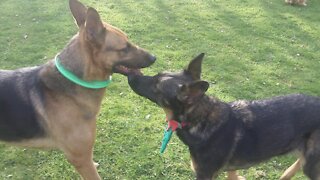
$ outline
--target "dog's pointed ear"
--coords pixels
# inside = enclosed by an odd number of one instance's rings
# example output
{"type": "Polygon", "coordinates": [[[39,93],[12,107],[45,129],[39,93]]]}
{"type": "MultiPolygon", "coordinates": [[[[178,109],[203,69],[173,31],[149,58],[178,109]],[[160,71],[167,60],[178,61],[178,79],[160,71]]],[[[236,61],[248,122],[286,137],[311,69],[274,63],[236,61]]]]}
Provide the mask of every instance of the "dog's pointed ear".
{"type": "Polygon", "coordinates": [[[178,97],[177,95],[178,100],[187,104],[191,104],[193,103],[203,96],[208,89],[209,88],[209,84],[208,82],[199,80],[200,81],[195,81],[189,84],[185,84],[181,86],[178,92],[178,97]]]}
{"type": "Polygon", "coordinates": [[[187,72],[191,74],[192,78],[195,80],[200,80],[201,76],[201,71],[202,61],[205,54],[203,53],[201,53],[190,62],[187,69],[186,70],[187,72]]]}
{"type": "Polygon", "coordinates": [[[69,0],[69,6],[72,14],[78,26],[79,27],[83,26],[85,23],[87,11],[87,9],[82,3],[77,0],[69,0]]]}
{"type": "Polygon", "coordinates": [[[87,15],[86,17],[85,24],[86,36],[88,40],[94,44],[99,45],[103,43],[106,30],[104,27],[103,23],[101,20],[100,16],[97,11],[93,8],[89,7],[87,11],[87,15]]]}

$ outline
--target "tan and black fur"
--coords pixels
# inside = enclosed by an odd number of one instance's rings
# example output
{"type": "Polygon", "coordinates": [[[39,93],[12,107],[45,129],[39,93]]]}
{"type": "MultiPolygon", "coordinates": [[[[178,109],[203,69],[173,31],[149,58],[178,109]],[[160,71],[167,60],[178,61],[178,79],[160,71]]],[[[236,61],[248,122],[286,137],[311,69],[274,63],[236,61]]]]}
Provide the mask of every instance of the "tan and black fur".
{"type": "Polygon", "coordinates": [[[236,101],[227,103],[222,101],[215,97],[211,97],[205,94],[209,86],[209,83],[200,79],[202,61],[204,54],[201,54],[193,60],[192,60],[186,69],[181,72],[175,73],[160,73],[154,76],[145,76],[132,73],[128,78],[131,88],[138,94],[147,98],[161,107],[165,110],[168,120],[174,120],[189,125],[176,130],[176,132],[179,138],[188,146],[195,171],[198,180],[208,180],[217,176],[219,172],[223,170],[231,172],[229,178],[238,179],[235,170],[247,168],[276,156],[286,154],[294,151],[299,152],[300,156],[298,161],[289,168],[282,177],[282,179],[289,179],[302,167],[304,174],[309,178],[313,180],[320,180],[320,98],[301,94],[296,94],[274,97],[267,99],[250,101],[246,100],[236,101]]]}
{"type": "MultiPolygon", "coordinates": [[[[51,148],[56,148],[62,150],[69,162],[73,165],[83,178],[92,180],[100,179],[93,161],[93,149],[96,132],[96,117],[98,112],[105,92],[105,88],[97,89],[89,89],[75,84],[63,77],[57,70],[54,64],[53,59],[45,64],[37,67],[32,67],[14,70],[0,70],[0,140],[11,144],[30,147],[51,148]]],[[[58,55],[63,65],[83,80],[92,81],[107,80],[112,73],[117,72],[125,75],[129,69],[137,69],[150,66],[156,59],[153,55],[129,42],[127,36],[120,30],[102,21],[97,11],[91,7],[87,8],[77,0],[70,0],[69,5],[73,16],[79,28],[79,31],[58,55]]]]}

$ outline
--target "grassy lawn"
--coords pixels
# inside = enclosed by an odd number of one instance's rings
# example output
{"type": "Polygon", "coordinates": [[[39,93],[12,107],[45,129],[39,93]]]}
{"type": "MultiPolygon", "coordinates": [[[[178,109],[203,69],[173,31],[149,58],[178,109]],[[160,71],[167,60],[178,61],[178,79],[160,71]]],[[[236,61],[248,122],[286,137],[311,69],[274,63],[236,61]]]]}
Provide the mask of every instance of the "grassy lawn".
{"type": "MultiPolygon", "coordinates": [[[[213,0],[174,1],[166,0],[152,0],[148,1],[136,0],[110,0],[106,1],[82,0],[86,4],[97,8],[104,20],[120,28],[127,33],[132,41],[156,54],[158,61],[150,68],[144,70],[145,74],[153,74],[165,70],[180,70],[196,55],[202,52],[206,53],[203,69],[203,78],[211,83],[208,94],[216,96],[225,101],[231,101],[239,99],[255,99],[297,92],[320,96],[320,30],[319,15],[320,1],[311,0],[307,7],[295,7],[285,5],[283,0],[213,0]]],[[[122,180],[145,179],[178,180],[195,179],[190,168],[190,159],[187,148],[174,136],[165,153],[160,156],[159,149],[165,125],[163,111],[150,102],[136,95],[130,90],[125,77],[118,75],[113,75],[114,81],[107,91],[97,123],[98,129],[94,160],[100,163],[99,172],[103,179],[122,180]]],[[[67,1],[55,0],[48,1],[36,0],[15,1],[11,0],[0,0],[0,69],[12,69],[44,63],[54,57],[77,31],[69,10],[67,1]]],[[[79,179],[78,175],[59,151],[42,151],[12,147],[0,143],[0,179],[79,179]]],[[[267,162],[240,172],[248,179],[278,179],[283,171],[296,160],[293,156],[286,156],[273,159],[267,162]]],[[[294,179],[306,179],[300,172],[294,179]]],[[[224,179],[223,173],[218,179],[224,179]]]]}

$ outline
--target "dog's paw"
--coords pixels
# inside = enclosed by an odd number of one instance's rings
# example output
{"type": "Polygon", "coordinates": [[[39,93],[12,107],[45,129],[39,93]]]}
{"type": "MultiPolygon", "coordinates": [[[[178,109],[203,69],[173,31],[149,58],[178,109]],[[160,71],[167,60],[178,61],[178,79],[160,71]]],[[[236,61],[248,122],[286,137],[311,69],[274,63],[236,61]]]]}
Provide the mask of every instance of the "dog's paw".
{"type": "Polygon", "coordinates": [[[236,180],[246,180],[246,178],[242,176],[237,176],[238,179],[236,180]]]}
{"type": "Polygon", "coordinates": [[[227,174],[227,180],[246,180],[245,177],[238,175],[239,174],[235,171],[228,171],[227,174]]]}
{"type": "Polygon", "coordinates": [[[192,161],[190,161],[190,167],[193,172],[195,172],[195,169],[192,161]]]}
{"type": "Polygon", "coordinates": [[[99,165],[99,163],[95,162],[93,162],[95,167],[97,168],[99,165]]]}

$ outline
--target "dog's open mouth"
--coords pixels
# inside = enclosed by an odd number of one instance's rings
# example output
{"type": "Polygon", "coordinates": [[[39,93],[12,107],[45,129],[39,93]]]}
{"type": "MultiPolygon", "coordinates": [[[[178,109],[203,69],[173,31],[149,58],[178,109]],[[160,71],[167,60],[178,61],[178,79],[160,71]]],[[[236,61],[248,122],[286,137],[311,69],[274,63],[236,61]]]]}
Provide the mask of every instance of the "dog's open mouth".
{"type": "Polygon", "coordinates": [[[126,76],[131,75],[143,75],[140,69],[136,68],[130,68],[123,65],[118,65],[116,66],[115,66],[113,71],[115,72],[113,73],[118,73],[126,76]]]}

